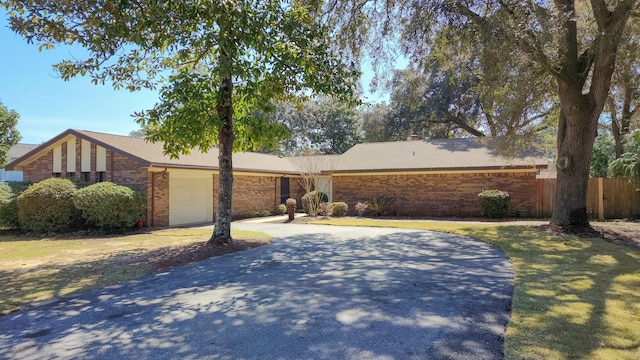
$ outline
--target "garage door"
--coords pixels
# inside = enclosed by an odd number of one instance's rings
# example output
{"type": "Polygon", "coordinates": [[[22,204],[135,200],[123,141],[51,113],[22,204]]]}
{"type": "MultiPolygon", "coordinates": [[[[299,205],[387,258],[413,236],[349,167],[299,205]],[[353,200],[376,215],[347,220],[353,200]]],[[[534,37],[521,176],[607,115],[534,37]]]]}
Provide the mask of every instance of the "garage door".
{"type": "Polygon", "coordinates": [[[169,222],[170,226],[182,225],[209,222],[213,221],[212,179],[210,174],[202,174],[187,172],[171,172],[169,184],[169,222]]]}

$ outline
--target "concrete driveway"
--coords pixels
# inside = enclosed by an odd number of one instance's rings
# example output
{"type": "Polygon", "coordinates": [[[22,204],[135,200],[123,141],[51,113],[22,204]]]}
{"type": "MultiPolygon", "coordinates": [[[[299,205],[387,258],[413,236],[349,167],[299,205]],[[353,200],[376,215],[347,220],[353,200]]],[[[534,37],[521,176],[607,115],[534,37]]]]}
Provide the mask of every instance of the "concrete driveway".
{"type": "Polygon", "coordinates": [[[0,359],[63,359],[80,358],[123,359],[127,358],[164,359],[502,359],[502,341],[511,301],[513,273],[511,264],[499,250],[487,244],[458,236],[421,231],[375,228],[334,227],[311,225],[234,223],[232,228],[264,231],[276,237],[274,244],[247,251],[231,254],[149,276],[96,292],[83,294],[60,302],[0,317],[0,359]]]}

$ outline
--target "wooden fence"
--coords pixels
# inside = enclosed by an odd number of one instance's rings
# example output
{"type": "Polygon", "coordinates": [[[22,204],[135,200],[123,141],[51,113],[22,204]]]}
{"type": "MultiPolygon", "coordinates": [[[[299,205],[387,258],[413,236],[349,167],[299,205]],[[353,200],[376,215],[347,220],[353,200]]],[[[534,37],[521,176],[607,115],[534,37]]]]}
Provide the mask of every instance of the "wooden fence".
{"type": "MultiPolygon", "coordinates": [[[[633,184],[622,178],[589,178],[587,194],[587,212],[591,218],[605,219],[632,218],[640,216],[640,191],[636,191],[637,187],[633,184]]],[[[556,179],[537,179],[537,217],[550,217],[552,213],[555,198],[556,186],[556,179]]]]}

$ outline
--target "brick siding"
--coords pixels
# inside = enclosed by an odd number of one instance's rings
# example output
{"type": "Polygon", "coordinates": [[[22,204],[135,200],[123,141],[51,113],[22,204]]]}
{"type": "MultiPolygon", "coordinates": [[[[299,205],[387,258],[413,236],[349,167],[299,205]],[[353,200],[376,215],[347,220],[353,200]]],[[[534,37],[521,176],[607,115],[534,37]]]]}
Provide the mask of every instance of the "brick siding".
{"type": "Polygon", "coordinates": [[[242,217],[246,216],[248,212],[253,211],[269,210],[272,214],[275,210],[277,200],[279,203],[279,188],[275,187],[277,186],[276,177],[258,176],[234,175],[233,193],[232,198],[233,202],[232,209],[232,215],[235,217],[242,217]]]}
{"type": "Polygon", "coordinates": [[[109,165],[111,165],[110,181],[115,183],[143,189],[147,188],[147,171],[139,167],[138,163],[117,153],[111,152],[111,158],[107,157],[107,169],[109,169],[109,165]]]}
{"type": "Polygon", "coordinates": [[[47,153],[30,163],[23,167],[23,180],[26,182],[38,182],[52,177],[53,173],[53,150],[49,150],[47,153]]]}
{"type": "Polygon", "coordinates": [[[147,219],[146,223],[148,226],[165,227],[169,226],[169,182],[170,180],[166,173],[160,172],[148,172],[149,180],[147,186],[147,219]]]}
{"type": "Polygon", "coordinates": [[[367,202],[377,196],[384,195],[393,199],[392,214],[400,216],[425,216],[429,217],[446,216],[477,216],[481,215],[477,194],[486,189],[498,189],[509,192],[511,196],[510,208],[512,212],[523,209],[534,211],[536,198],[536,172],[527,173],[494,173],[395,175],[381,176],[341,176],[333,177],[334,201],[343,201],[347,203],[351,214],[355,213],[355,204],[360,201],[367,202]]]}

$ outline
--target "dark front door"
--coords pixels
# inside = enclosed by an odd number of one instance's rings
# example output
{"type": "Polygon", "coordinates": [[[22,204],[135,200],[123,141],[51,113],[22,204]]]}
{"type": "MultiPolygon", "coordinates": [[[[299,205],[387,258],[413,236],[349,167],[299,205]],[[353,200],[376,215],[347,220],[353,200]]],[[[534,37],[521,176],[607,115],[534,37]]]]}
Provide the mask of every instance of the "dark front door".
{"type": "Polygon", "coordinates": [[[281,191],[281,199],[280,203],[283,205],[290,196],[290,179],[288,178],[282,177],[281,180],[280,193],[281,191]]]}

